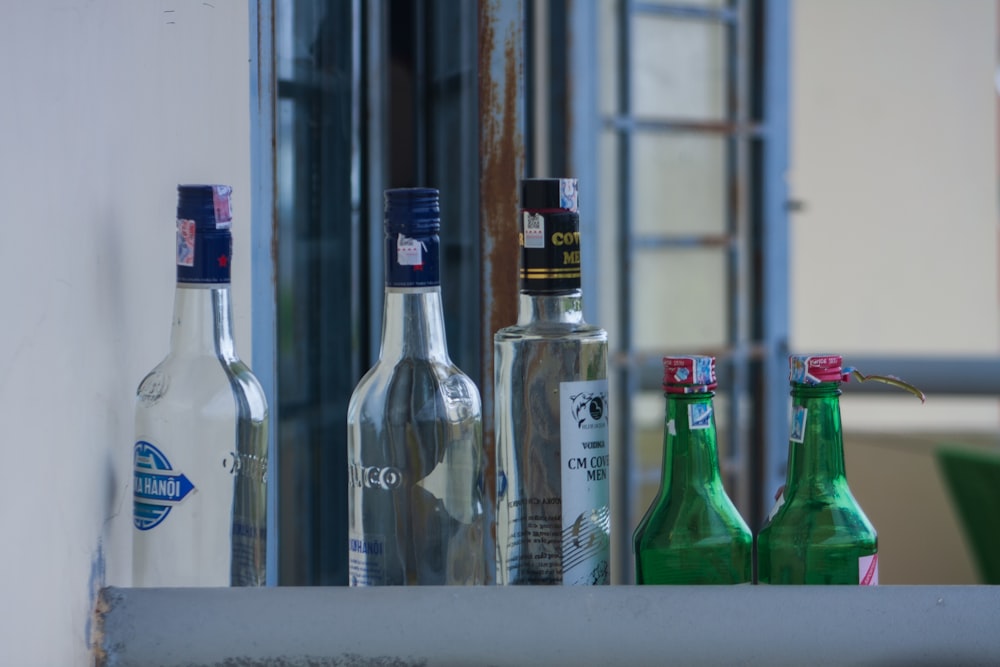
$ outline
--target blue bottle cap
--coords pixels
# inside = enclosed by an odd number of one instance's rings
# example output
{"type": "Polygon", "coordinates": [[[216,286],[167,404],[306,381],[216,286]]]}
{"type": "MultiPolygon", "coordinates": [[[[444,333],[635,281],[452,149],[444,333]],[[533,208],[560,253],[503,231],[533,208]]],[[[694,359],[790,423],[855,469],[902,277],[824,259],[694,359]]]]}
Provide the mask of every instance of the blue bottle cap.
{"type": "Polygon", "coordinates": [[[232,217],[231,199],[232,187],[227,185],[178,185],[177,219],[182,220],[191,220],[196,223],[198,230],[213,230],[230,229],[232,217]]]}
{"type": "Polygon", "coordinates": [[[384,217],[386,233],[407,233],[414,236],[430,235],[438,232],[440,224],[439,190],[431,188],[400,188],[386,190],[384,194],[384,217]]]}
{"type": "Polygon", "coordinates": [[[439,266],[440,244],[438,233],[440,228],[439,191],[432,188],[404,188],[386,190],[384,194],[385,261],[385,277],[387,287],[406,288],[421,288],[439,285],[439,266]]]}
{"type": "Polygon", "coordinates": [[[225,284],[230,282],[232,246],[231,225],[232,218],[231,199],[232,188],[227,185],[178,185],[176,262],[177,266],[177,282],[188,284],[225,284]]]}

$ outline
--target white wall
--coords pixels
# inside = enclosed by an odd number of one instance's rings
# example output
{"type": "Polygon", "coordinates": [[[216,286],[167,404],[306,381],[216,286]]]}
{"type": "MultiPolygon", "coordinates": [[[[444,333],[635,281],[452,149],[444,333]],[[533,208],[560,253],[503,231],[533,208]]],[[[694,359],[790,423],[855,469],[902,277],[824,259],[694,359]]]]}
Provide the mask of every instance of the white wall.
{"type": "Polygon", "coordinates": [[[178,182],[222,182],[234,185],[235,235],[234,298],[237,344],[244,358],[250,359],[249,246],[249,44],[248,3],[234,0],[19,0],[4,3],[0,27],[0,265],[0,417],[4,426],[4,465],[0,467],[0,597],[7,607],[0,628],[0,665],[82,665],[90,663],[87,635],[96,588],[130,583],[132,400],[139,378],[167,352],[172,303],[175,188],[178,182]]]}
{"type": "MultiPolygon", "coordinates": [[[[997,62],[997,6],[994,0],[799,0],[793,2],[792,63],[791,193],[805,208],[791,217],[791,343],[794,350],[893,354],[996,355],[1000,348],[998,321],[997,108],[994,78],[997,62]]],[[[845,425],[891,430],[996,431],[999,421],[996,400],[934,397],[924,407],[904,393],[897,397],[852,396],[848,385],[844,401],[845,425]]],[[[865,372],[894,372],[890,369],[860,369],[865,372]]]]}

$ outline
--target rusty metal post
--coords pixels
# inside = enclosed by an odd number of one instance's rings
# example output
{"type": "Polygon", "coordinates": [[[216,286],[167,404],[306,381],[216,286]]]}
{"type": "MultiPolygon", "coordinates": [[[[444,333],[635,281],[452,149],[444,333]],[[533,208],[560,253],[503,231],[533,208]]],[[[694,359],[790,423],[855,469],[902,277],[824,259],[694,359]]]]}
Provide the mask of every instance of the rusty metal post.
{"type": "MultiPolygon", "coordinates": [[[[516,321],[518,285],[517,277],[518,261],[517,227],[519,181],[524,176],[525,150],[524,60],[523,29],[524,13],[522,0],[479,0],[479,70],[480,148],[481,362],[486,498],[495,498],[495,472],[493,335],[499,329],[516,321]]],[[[491,553],[495,540],[495,507],[489,502],[487,515],[489,527],[487,553],[491,553]]]]}

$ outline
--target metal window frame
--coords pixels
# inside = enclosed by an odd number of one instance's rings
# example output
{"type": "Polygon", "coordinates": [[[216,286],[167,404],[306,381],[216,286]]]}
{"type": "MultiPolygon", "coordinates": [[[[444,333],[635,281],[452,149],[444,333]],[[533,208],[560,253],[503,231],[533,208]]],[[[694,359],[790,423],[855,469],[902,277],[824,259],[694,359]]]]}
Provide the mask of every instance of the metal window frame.
{"type": "MultiPolygon", "coordinates": [[[[751,3],[747,0],[732,0],[724,6],[710,7],[622,0],[618,7],[617,44],[617,113],[602,120],[618,137],[618,266],[620,278],[616,307],[619,334],[616,343],[617,374],[621,394],[616,411],[619,459],[617,486],[627,497],[616,497],[616,525],[632,527],[637,520],[634,493],[644,473],[635,469],[633,453],[636,442],[631,400],[640,391],[658,391],[662,380],[661,354],[642,353],[634,347],[632,267],[638,254],[649,249],[719,247],[726,250],[727,342],[722,349],[674,350],[667,347],[659,353],[709,353],[719,358],[720,382],[729,396],[726,418],[730,442],[722,467],[735,501],[754,526],[763,513],[762,489],[774,489],[770,481],[780,459],[771,443],[777,442],[785,396],[780,395],[781,360],[787,337],[787,216],[783,186],[787,162],[787,1],[751,3]],[[727,58],[725,117],[720,119],[649,119],[636,117],[632,108],[632,23],[640,15],[719,24],[726,30],[727,58]],[[726,137],[726,226],[723,234],[639,235],[634,232],[633,179],[633,147],[638,132],[726,137]],[[764,11],[765,71],[761,80],[751,76],[751,11],[764,11]],[[759,120],[754,118],[751,81],[766,89],[759,120]],[[752,289],[752,249],[765,259],[758,289],[752,289]],[[755,161],[757,149],[765,158],[755,161]],[[751,196],[751,185],[759,184],[751,196]]],[[[618,530],[619,554],[631,554],[630,530],[618,530]]],[[[621,580],[630,580],[631,563],[620,557],[616,570],[621,580]]]]}

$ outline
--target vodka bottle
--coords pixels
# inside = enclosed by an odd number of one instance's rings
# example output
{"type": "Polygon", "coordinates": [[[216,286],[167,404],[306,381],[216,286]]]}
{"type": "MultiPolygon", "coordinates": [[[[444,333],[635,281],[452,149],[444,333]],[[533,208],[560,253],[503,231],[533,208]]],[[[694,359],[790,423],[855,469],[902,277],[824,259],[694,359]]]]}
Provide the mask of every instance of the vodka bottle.
{"type": "Polygon", "coordinates": [[[484,511],[482,500],[482,425],[480,396],[476,385],[451,362],[447,349],[439,279],[439,197],[437,189],[417,188],[389,190],[385,192],[385,301],[379,359],[357,385],[350,400],[348,412],[349,510],[349,578],[351,586],[485,584],[484,511]]]}
{"type": "Polygon", "coordinates": [[[134,478],[133,582],[135,586],[259,586],[265,584],[266,498],[268,411],[266,399],[258,380],[236,354],[232,333],[230,293],[231,223],[229,186],[183,185],[178,187],[177,228],[177,281],[169,354],[139,383],[135,413],[134,478]]]}
{"type": "Polygon", "coordinates": [[[662,478],[658,494],[637,527],[633,537],[637,584],[730,584],[751,583],[753,538],[749,529],[726,493],[720,477],[713,398],[716,385],[715,360],[712,356],[664,357],[664,387],[666,400],[662,478]]]}
{"type": "Polygon", "coordinates": [[[495,333],[495,410],[497,486],[497,580],[499,584],[544,584],[587,585],[609,584],[610,551],[607,338],[605,331],[583,321],[580,281],[580,238],[576,179],[529,179],[521,182],[520,291],[517,323],[495,333]]]}
{"type": "Polygon", "coordinates": [[[840,355],[796,356],[790,358],[792,407],[786,482],[782,494],[758,535],[758,581],[763,584],[819,584],[878,585],[877,533],[853,496],[846,480],[839,399],[841,382],[847,379],[840,355]]]}

